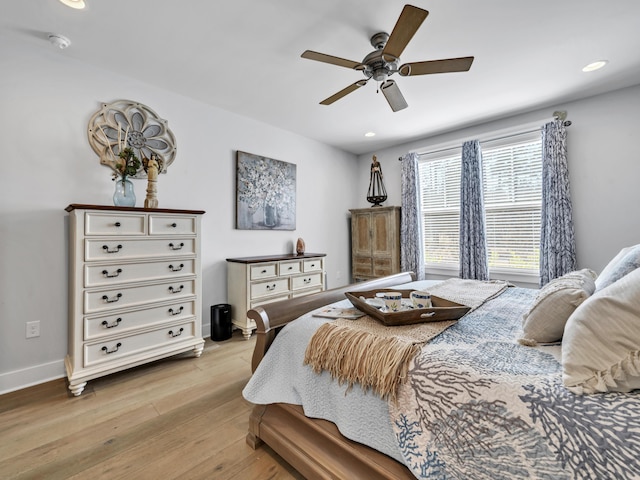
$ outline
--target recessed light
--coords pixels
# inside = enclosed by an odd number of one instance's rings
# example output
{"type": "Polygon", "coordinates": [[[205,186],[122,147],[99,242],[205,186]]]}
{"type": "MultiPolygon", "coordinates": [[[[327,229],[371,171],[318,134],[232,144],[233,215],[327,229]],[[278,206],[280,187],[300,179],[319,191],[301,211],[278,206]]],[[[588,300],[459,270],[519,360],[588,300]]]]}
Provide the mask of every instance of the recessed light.
{"type": "Polygon", "coordinates": [[[84,0],[58,0],[63,4],[75,9],[83,9],[85,8],[85,4],[84,0]]]}
{"type": "Polygon", "coordinates": [[[608,62],[607,60],[598,60],[600,61],[593,62],[583,67],[582,70],[584,72],[589,72],[594,71],[600,69],[605,66],[608,62]]]}
{"type": "Polygon", "coordinates": [[[366,137],[373,137],[377,134],[374,132],[368,132],[363,135],[366,137]]]}

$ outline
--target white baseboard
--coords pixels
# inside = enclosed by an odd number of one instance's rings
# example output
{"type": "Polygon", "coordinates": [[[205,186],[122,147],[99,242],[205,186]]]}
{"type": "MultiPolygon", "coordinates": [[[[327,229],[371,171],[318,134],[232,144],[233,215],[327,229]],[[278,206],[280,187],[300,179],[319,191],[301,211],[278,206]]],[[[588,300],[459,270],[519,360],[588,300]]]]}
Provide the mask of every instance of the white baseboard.
{"type": "MultiPolygon", "coordinates": [[[[0,395],[61,378],[66,377],[64,359],[61,360],[0,374],[0,395]]],[[[210,338],[210,324],[204,324],[202,327],[203,338],[210,338]]]]}
{"type": "Polygon", "coordinates": [[[64,363],[63,359],[56,361],[0,374],[0,395],[18,390],[42,383],[61,378],[66,376],[64,363]]]}

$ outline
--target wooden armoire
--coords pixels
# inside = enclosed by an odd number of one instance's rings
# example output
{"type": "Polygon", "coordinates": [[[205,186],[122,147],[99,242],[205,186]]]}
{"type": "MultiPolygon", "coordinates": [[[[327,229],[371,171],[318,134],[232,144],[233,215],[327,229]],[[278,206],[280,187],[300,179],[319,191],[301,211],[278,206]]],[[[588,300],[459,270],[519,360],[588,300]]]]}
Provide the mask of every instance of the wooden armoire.
{"type": "Polygon", "coordinates": [[[362,281],[385,276],[400,272],[400,207],[393,206],[385,207],[374,207],[358,209],[351,209],[352,263],[352,275],[353,281],[362,281]]]}

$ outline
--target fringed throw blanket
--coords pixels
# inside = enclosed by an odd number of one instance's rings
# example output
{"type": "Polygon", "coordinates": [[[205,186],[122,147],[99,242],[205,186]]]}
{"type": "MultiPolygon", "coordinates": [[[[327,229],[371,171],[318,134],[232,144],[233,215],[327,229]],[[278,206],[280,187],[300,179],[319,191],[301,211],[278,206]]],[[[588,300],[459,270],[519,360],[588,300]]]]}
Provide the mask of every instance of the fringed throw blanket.
{"type": "MultiPolygon", "coordinates": [[[[341,319],[322,325],[311,338],[305,353],[304,363],[310,365],[317,373],[326,370],[341,384],[346,382],[350,386],[357,382],[365,389],[370,389],[383,398],[395,402],[398,388],[407,378],[407,371],[412,359],[417,355],[423,345],[457,322],[456,320],[426,323],[414,325],[387,327],[371,317],[366,316],[356,320],[345,320],[341,319]]],[[[503,282],[487,282],[472,280],[450,279],[429,289],[431,293],[441,298],[472,307],[472,311],[504,291],[509,285],[503,282]]]]}

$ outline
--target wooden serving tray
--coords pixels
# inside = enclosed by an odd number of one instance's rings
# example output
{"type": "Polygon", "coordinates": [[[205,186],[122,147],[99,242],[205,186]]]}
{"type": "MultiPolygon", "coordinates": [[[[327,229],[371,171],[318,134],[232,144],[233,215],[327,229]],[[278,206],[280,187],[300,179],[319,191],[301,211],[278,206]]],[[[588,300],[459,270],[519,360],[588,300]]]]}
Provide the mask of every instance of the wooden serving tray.
{"type": "Polygon", "coordinates": [[[351,292],[345,292],[346,296],[355,307],[370,316],[380,321],[387,326],[395,326],[449,320],[456,320],[460,318],[470,311],[471,307],[463,305],[432,295],[432,308],[416,309],[407,310],[396,312],[385,312],[367,303],[361,297],[366,298],[376,298],[376,293],[387,292],[397,292],[401,293],[403,299],[408,299],[413,290],[385,289],[376,289],[378,290],[351,292]]]}

